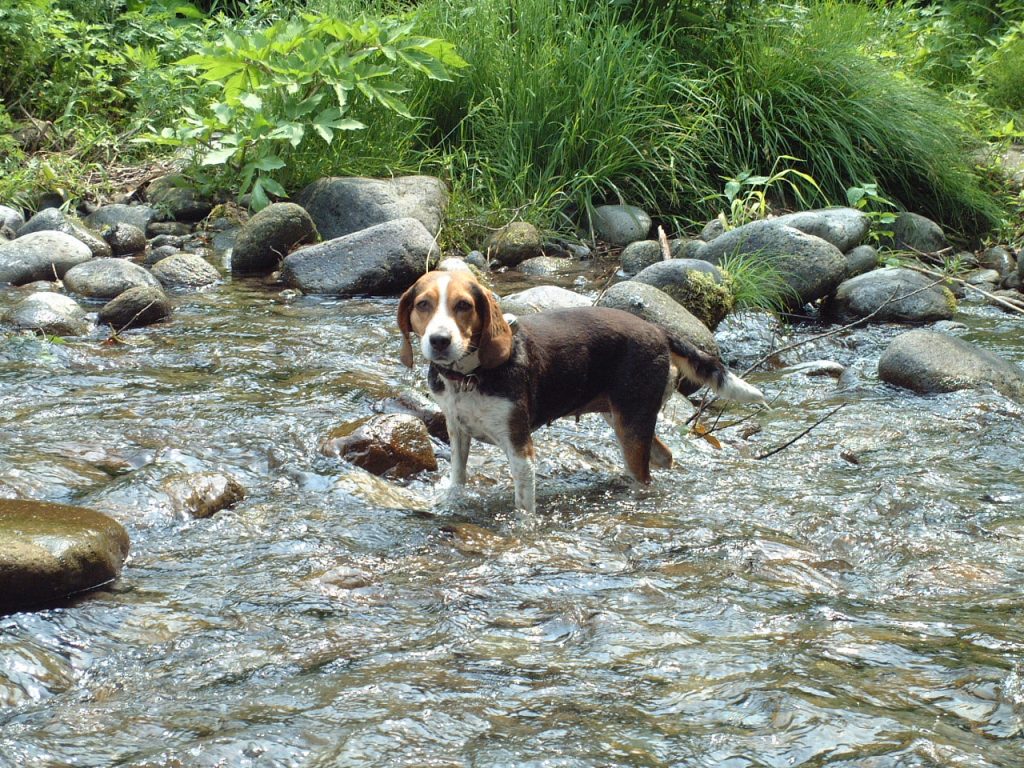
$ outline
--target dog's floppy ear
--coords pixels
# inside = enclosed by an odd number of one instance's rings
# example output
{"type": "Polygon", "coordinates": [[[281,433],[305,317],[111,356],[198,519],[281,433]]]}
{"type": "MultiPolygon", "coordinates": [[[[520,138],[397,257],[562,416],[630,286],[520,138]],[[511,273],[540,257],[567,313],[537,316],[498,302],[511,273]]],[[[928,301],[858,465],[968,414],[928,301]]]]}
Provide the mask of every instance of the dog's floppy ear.
{"type": "Polygon", "coordinates": [[[481,367],[485,369],[494,368],[507,362],[511,355],[513,340],[512,331],[491,291],[474,282],[471,289],[477,314],[481,321],[481,327],[478,344],[478,352],[481,367]]]}
{"type": "Polygon", "coordinates": [[[404,292],[400,300],[397,313],[397,322],[403,337],[400,350],[400,360],[406,367],[413,368],[414,359],[410,336],[412,332],[411,319],[411,313],[416,293],[417,283],[404,292]]]}

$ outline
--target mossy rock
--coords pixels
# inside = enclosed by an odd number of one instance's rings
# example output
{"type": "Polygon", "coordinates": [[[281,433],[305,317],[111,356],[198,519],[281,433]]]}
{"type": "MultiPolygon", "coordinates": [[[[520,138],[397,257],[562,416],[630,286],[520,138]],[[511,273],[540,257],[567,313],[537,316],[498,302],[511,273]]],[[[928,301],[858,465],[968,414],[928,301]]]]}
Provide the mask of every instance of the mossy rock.
{"type": "Polygon", "coordinates": [[[704,261],[687,259],[672,259],[654,263],[641,271],[632,279],[658,288],[678,302],[710,329],[714,329],[732,310],[734,303],[729,277],[717,267],[704,261]]]}

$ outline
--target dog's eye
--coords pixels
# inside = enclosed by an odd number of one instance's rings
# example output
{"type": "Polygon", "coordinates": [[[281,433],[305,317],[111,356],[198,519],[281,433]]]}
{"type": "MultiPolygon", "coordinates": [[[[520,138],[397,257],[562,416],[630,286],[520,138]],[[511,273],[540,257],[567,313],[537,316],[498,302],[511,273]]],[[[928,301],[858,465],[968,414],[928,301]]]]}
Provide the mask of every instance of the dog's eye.
{"type": "Polygon", "coordinates": [[[456,303],[454,308],[456,312],[465,312],[470,310],[474,307],[469,301],[465,300],[460,300],[456,303]]]}
{"type": "Polygon", "coordinates": [[[415,305],[416,310],[423,312],[427,312],[431,310],[432,306],[430,301],[425,299],[420,299],[415,305]]]}

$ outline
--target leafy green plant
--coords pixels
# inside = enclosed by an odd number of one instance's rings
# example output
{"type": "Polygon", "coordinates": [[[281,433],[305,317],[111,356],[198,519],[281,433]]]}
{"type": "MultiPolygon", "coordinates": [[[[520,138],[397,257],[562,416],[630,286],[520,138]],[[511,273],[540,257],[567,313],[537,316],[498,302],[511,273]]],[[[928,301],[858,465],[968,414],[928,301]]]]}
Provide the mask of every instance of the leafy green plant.
{"type": "Polygon", "coordinates": [[[253,208],[263,208],[271,196],[287,194],[274,173],[286,167],[292,154],[313,136],[330,145],[339,132],[361,130],[367,125],[352,116],[356,99],[385,108],[392,116],[413,117],[402,96],[408,91],[404,76],[415,72],[434,80],[450,80],[450,70],[466,66],[451,44],[435,38],[413,35],[415,21],[390,18],[378,21],[366,19],[351,23],[307,13],[299,18],[278,21],[252,34],[243,35],[230,31],[200,53],[178,61],[208,87],[214,97],[204,110],[189,110],[179,125],[149,139],[191,149],[196,167],[207,172],[198,177],[212,185],[233,187],[240,194],[252,193],[253,208]]]}
{"type": "Polygon", "coordinates": [[[873,182],[849,187],[846,191],[847,201],[849,206],[865,213],[869,220],[870,224],[868,239],[876,244],[893,236],[892,225],[896,222],[895,204],[881,195],[878,190],[878,185],[873,182]]]}
{"type": "Polygon", "coordinates": [[[800,162],[795,157],[784,155],[776,159],[768,175],[756,175],[749,171],[744,171],[726,181],[723,194],[729,205],[728,213],[722,213],[718,216],[727,230],[755,220],[766,218],[771,209],[771,198],[784,199],[787,189],[797,203],[805,205],[806,197],[799,181],[820,195],[821,191],[814,179],[808,174],[791,167],[779,169],[779,163],[783,161],[800,162]]]}

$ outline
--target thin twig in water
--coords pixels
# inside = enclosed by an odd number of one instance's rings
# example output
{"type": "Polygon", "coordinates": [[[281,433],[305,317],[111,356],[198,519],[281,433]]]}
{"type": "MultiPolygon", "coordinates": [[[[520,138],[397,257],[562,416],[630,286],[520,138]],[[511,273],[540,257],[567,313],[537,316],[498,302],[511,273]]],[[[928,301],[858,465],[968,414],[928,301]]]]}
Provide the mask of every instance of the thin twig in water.
{"type": "Polygon", "coordinates": [[[765,459],[786,449],[805,436],[817,427],[826,421],[843,408],[850,403],[842,403],[816,422],[785,443],[765,453],[755,456],[756,459],[761,460],[765,459]]]}

